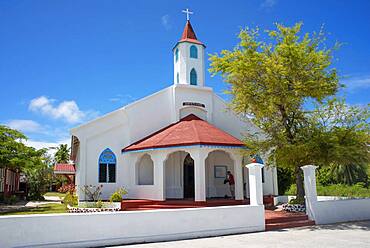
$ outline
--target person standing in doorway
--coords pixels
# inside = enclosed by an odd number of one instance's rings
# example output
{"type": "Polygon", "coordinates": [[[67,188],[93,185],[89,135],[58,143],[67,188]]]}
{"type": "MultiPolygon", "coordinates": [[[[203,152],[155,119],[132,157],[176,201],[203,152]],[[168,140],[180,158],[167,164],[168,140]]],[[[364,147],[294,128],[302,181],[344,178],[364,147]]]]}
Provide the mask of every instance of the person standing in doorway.
{"type": "Polygon", "coordinates": [[[230,192],[233,199],[235,199],[235,182],[233,174],[229,171],[227,171],[227,178],[226,180],[229,184],[230,192]]]}

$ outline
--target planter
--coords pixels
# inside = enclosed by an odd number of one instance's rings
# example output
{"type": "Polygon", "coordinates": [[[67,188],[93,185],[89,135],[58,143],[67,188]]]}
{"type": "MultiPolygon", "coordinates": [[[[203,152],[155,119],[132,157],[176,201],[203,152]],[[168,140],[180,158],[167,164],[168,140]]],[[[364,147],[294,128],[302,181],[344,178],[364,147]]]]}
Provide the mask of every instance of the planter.
{"type": "Polygon", "coordinates": [[[118,208],[112,207],[98,208],[80,207],[72,207],[68,205],[67,208],[69,213],[84,213],[101,212],[115,212],[120,211],[120,207],[118,208]]]}
{"type": "Polygon", "coordinates": [[[305,212],[306,210],[305,205],[301,204],[283,204],[282,206],[283,210],[284,210],[288,212],[305,212]]]}

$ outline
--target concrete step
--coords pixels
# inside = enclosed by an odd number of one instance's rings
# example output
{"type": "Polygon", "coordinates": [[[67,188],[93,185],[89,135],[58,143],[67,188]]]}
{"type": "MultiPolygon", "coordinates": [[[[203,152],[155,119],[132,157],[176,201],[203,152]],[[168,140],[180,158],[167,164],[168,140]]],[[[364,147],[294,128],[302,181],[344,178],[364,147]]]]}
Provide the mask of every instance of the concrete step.
{"type": "Polygon", "coordinates": [[[290,222],[299,221],[308,220],[308,216],[306,215],[299,215],[295,216],[285,216],[269,218],[265,220],[265,223],[268,224],[279,223],[290,222]]]}
{"type": "Polygon", "coordinates": [[[265,229],[267,231],[268,231],[283,229],[298,227],[309,226],[315,225],[315,222],[310,220],[301,220],[299,221],[284,222],[278,223],[272,223],[266,224],[265,229]]]}

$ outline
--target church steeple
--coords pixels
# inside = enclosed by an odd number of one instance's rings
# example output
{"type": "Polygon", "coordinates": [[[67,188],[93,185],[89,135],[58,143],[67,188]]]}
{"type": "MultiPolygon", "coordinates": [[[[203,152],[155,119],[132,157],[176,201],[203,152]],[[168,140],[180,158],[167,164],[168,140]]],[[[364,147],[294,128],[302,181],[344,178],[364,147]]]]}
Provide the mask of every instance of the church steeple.
{"type": "Polygon", "coordinates": [[[184,84],[198,86],[204,86],[204,52],[205,46],[202,42],[198,40],[189,19],[189,14],[193,14],[187,9],[183,12],[187,14],[187,20],[180,40],[178,41],[173,50],[174,54],[174,84],[184,84]]]}

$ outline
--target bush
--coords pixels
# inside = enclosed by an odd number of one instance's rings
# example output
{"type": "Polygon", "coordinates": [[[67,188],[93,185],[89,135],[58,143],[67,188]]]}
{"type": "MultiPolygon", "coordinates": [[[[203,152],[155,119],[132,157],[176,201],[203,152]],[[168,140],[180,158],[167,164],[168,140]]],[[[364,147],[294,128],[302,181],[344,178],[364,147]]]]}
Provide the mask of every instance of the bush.
{"type": "Polygon", "coordinates": [[[18,200],[18,197],[15,195],[11,195],[9,196],[3,196],[3,202],[6,204],[11,205],[15,204],[18,200]]]}
{"type": "Polygon", "coordinates": [[[118,189],[110,196],[110,201],[113,202],[121,202],[123,197],[123,196],[127,194],[127,190],[123,187],[122,187],[118,189]]]}
{"type": "Polygon", "coordinates": [[[68,204],[70,206],[77,206],[78,204],[78,198],[74,193],[68,192],[67,193],[62,202],[63,202],[63,203],[67,208],[68,204]]]}
{"type": "Polygon", "coordinates": [[[58,189],[58,192],[63,193],[71,192],[72,194],[75,190],[75,185],[71,184],[67,184],[62,186],[58,189]]]}
{"type": "MultiPolygon", "coordinates": [[[[321,185],[317,185],[317,192],[319,196],[337,196],[341,197],[360,198],[369,198],[370,196],[370,189],[365,187],[364,188],[362,183],[358,183],[358,184],[350,186],[351,185],[338,184],[334,184],[325,186],[321,185]]],[[[296,186],[292,184],[289,190],[284,193],[287,195],[295,195],[296,193],[296,186]]]]}
{"type": "Polygon", "coordinates": [[[291,185],[294,181],[294,174],[292,170],[288,168],[277,167],[278,179],[278,190],[279,195],[285,194],[283,193],[287,190],[288,190],[291,185]]]}
{"type": "Polygon", "coordinates": [[[289,202],[289,204],[297,204],[304,205],[305,203],[305,202],[304,198],[294,198],[296,199],[291,199],[289,202]]]}

